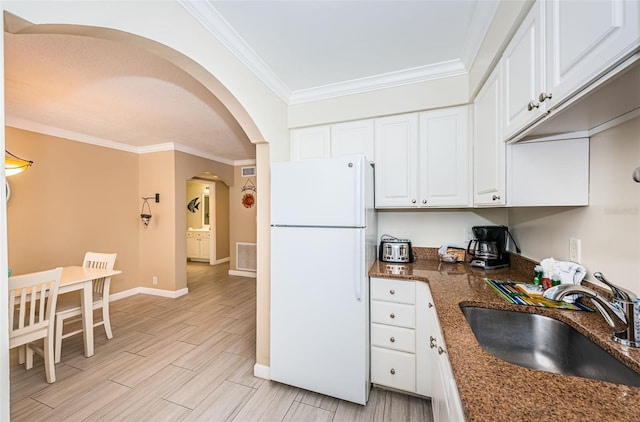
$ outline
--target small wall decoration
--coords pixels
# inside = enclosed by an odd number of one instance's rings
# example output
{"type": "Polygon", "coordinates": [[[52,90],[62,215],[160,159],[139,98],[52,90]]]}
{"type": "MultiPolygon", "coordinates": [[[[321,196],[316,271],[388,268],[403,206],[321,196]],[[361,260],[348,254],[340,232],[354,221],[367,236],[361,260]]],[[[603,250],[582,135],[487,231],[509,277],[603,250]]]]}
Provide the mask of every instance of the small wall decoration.
{"type": "Polygon", "coordinates": [[[255,204],[255,198],[254,194],[257,190],[255,185],[251,179],[248,179],[240,191],[244,193],[241,202],[245,208],[252,208],[255,204]]]}
{"type": "Polygon", "coordinates": [[[190,212],[195,213],[196,213],[196,210],[199,210],[199,207],[201,203],[199,197],[196,197],[190,201],[187,206],[187,208],[190,212]]]}

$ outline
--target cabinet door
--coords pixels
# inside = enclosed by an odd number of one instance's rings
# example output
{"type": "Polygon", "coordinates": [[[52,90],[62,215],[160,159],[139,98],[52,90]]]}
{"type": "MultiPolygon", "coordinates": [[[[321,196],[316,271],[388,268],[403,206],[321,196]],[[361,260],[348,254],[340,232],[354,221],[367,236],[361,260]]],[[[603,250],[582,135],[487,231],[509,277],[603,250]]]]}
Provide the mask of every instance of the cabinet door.
{"type": "Polygon", "coordinates": [[[537,0],[509,44],[503,55],[501,63],[502,69],[504,128],[503,135],[506,140],[536,120],[544,117],[546,102],[540,101],[539,94],[543,91],[545,70],[542,37],[542,31],[544,20],[543,9],[544,3],[537,0]]]}
{"type": "Polygon", "coordinates": [[[374,162],[374,120],[365,120],[348,122],[331,125],[331,146],[330,148],[332,157],[353,154],[364,154],[368,162],[374,162]]]}
{"type": "Polygon", "coordinates": [[[330,158],[330,125],[322,126],[294,129],[291,130],[291,160],[295,161],[318,158],[330,158]]]}
{"type": "Polygon", "coordinates": [[[198,239],[193,236],[189,237],[187,237],[187,257],[190,258],[199,258],[199,250],[200,252],[199,245],[199,239],[198,239]]]}
{"type": "Polygon", "coordinates": [[[377,158],[375,176],[375,196],[376,208],[391,208],[418,207],[417,188],[418,142],[418,114],[414,113],[375,119],[375,154],[377,158]]]}
{"type": "Polygon", "coordinates": [[[507,171],[508,177],[508,206],[584,206],[589,204],[589,138],[583,138],[544,142],[533,142],[519,143],[508,145],[507,171]]]}
{"type": "Polygon", "coordinates": [[[209,260],[210,258],[210,254],[211,246],[210,248],[211,240],[210,235],[206,234],[208,235],[204,235],[199,239],[200,241],[200,258],[209,260]]]}
{"type": "Polygon", "coordinates": [[[419,130],[419,149],[420,153],[419,168],[419,176],[420,206],[432,206],[436,207],[455,206],[470,206],[469,183],[469,159],[468,106],[462,106],[420,113],[419,130]]]}
{"type": "Polygon", "coordinates": [[[484,85],[474,101],[473,115],[474,121],[474,205],[479,206],[497,206],[505,204],[505,176],[506,172],[505,161],[505,145],[502,140],[501,131],[500,83],[501,67],[499,64],[484,85]]]}
{"type": "Polygon", "coordinates": [[[547,89],[552,95],[550,106],[558,105],[575,91],[607,70],[623,59],[630,52],[637,48],[640,41],[640,3],[636,0],[600,0],[582,1],[546,0],[546,23],[547,89]]]}

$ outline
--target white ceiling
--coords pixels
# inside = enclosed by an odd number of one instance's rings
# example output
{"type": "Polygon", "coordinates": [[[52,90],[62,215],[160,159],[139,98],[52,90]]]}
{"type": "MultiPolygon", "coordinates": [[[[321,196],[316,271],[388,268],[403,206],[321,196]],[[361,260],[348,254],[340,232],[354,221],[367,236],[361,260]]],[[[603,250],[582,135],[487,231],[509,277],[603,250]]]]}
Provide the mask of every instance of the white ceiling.
{"type": "MultiPolygon", "coordinates": [[[[497,0],[331,1],[178,1],[286,102],[290,104],[463,73],[468,70],[497,6],[497,0]]],[[[5,33],[5,111],[7,125],[86,142],[140,152],[171,147],[231,164],[255,159],[255,149],[232,116],[210,92],[179,68],[152,54],[118,42],[72,35],[28,34],[5,33]]]]}

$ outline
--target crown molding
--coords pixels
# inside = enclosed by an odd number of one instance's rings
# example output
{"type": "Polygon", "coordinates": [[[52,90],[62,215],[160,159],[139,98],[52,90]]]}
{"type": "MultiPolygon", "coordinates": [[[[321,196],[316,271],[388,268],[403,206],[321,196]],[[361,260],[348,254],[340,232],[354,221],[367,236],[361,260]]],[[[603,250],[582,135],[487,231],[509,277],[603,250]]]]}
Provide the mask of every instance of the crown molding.
{"type": "Polygon", "coordinates": [[[466,74],[467,70],[461,60],[453,60],[445,62],[377,75],[308,89],[294,91],[290,98],[289,104],[297,104],[348,95],[417,83],[459,75],[466,74]]]}
{"type": "Polygon", "coordinates": [[[466,69],[470,69],[485,38],[486,34],[498,8],[500,0],[483,0],[482,2],[478,2],[474,11],[466,38],[466,42],[461,53],[461,59],[466,69]]]}
{"type": "Polygon", "coordinates": [[[179,0],[177,1],[193,16],[247,67],[268,87],[287,104],[291,92],[271,69],[246,42],[219,13],[209,1],[201,1],[179,0]]]}
{"type": "Polygon", "coordinates": [[[100,138],[36,122],[7,115],[5,119],[6,126],[18,129],[47,135],[67,140],[113,149],[136,154],[142,154],[166,151],[179,151],[210,160],[233,166],[252,165],[256,163],[256,159],[237,160],[233,160],[204,152],[200,150],[177,143],[168,143],[158,144],[141,147],[137,147],[100,138]]]}
{"type": "Polygon", "coordinates": [[[93,136],[56,127],[8,115],[5,115],[5,122],[6,126],[13,127],[19,129],[43,134],[68,140],[119,150],[132,153],[139,153],[139,148],[132,146],[93,136]]]}
{"type": "MultiPolygon", "coordinates": [[[[456,60],[445,62],[393,72],[301,90],[290,91],[283,82],[219,13],[209,1],[201,1],[177,0],[181,5],[228,49],[266,85],[288,105],[296,104],[360,93],[416,83],[464,74],[468,72],[467,61],[456,60]]],[[[482,37],[470,49],[469,55],[474,58],[480,45],[482,37]]]]}

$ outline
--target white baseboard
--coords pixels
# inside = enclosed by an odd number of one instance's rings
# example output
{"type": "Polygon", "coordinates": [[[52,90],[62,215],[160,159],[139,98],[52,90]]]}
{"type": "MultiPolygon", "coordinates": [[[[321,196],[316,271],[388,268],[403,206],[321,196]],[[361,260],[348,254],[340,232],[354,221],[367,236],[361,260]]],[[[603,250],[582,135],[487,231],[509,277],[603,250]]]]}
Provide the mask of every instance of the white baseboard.
{"type": "Polygon", "coordinates": [[[120,292],[116,293],[113,293],[109,295],[109,302],[114,301],[122,299],[131,296],[135,295],[140,293],[140,288],[138,287],[139,288],[135,288],[120,292]]]}
{"type": "Polygon", "coordinates": [[[254,366],[254,376],[268,380],[270,380],[270,367],[256,363],[254,366]]]}
{"type": "Polygon", "coordinates": [[[159,289],[154,288],[140,287],[140,293],[170,298],[177,298],[184,295],[188,294],[188,288],[184,288],[176,291],[171,291],[159,289]]]}
{"type": "Polygon", "coordinates": [[[223,259],[216,260],[211,263],[211,265],[216,265],[228,262],[230,261],[230,257],[225,257],[227,258],[221,258],[223,259]]]}
{"type": "Polygon", "coordinates": [[[238,276],[248,277],[252,278],[256,278],[256,272],[246,271],[233,270],[229,270],[228,273],[229,275],[238,276]]]}
{"type": "Polygon", "coordinates": [[[164,297],[171,298],[177,298],[184,295],[188,294],[188,288],[184,288],[176,291],[171,291],[159,289],[143,287],[138,287],[114,294],[110,294],[109,299],[110,302],[122,299],[131,296],[138,294],[145,294],[164,297]]]}

